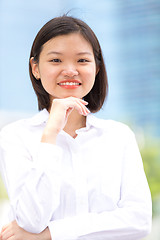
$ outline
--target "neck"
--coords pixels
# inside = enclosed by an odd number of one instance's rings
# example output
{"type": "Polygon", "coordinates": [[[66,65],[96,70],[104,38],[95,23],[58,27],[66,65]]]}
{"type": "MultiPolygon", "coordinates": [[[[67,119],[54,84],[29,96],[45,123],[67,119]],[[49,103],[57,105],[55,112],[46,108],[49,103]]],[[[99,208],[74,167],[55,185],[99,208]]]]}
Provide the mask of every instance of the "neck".
{"type": "Polygon", "coordinates": [[[86,126],[86,117],[82,115],[81,115],[75,110],[73,110],[68,117],[67,123],[66,124],[63,130],[74,138],[77,136],[75,132],[78,129],[82,128],[86,126]]]}

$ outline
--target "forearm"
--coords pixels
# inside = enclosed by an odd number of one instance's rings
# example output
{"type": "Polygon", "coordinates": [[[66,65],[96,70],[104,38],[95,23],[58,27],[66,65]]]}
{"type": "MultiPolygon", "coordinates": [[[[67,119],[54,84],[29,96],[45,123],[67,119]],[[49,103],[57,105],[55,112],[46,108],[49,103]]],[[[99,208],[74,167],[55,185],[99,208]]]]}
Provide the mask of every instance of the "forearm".
{"type": "Polygon", "coordinates": [[[83,215],[77,216],[56,221],[50,222],[49,227],[51,233],[52,239],[56,239],[67,240],[67,239],[96,240],[100,239],[102,240],[109,239],[107,240],[115,239],[119,240],[126,239],[134,240],[143,238],[150,232],[151,228],[151,216],[150,212],[145,211],[141,213],[141,208],[135,211],[128,208],[118,208],[113,211],[104,212],[99,214],[95,213],[90,213],[83,215]]]}
{"type": "Polygon", "coordinates": [[[14,221],[8,224],[3,227],[1,232],[0,235],[0,240],[8,240],[12,238],[14,240],[51,240],[51,235],[48,227],[43,231],[42,232],[37,234],[35,233],[31,233],[25,230],[19,226],[18,225],[16,221],[14,221]]]}
{"type": "Polygon", "coordinates": [[[44,230],[47,226],[52,214],[59,204],[60,194],[60,185],[61,180],[58,174],[60,173],[59,167],[55,165],[58,160],[56,160],[54,166],[57,172],[46,170],[40,169],[44,166],[39,166],[39,169],[34,168],[26,180],[25,184],[23,186],[20,190],[19,195],[14,195],[11,201],[12,207],[13,205],[14,214],[19,225],[23,228],[28,231],[38,233],[44,230]]]}
{"type": "Polygon", "coordinates": [[[48,226],[45,230],[38,234],[33,234],[33,236],[32,240],[51,240],[51,236],[48,226]]]}
{"type": "Polygon", "coordinates": [[[44,131],[42,138],[41,139],[42,144],[43,143],[56,144],[56,140],[57,136],[56,134],[50,134],[50,132],[46,130],[45,129],[45,133],[44,131]]]}
{"type": "Polygon", "coordinates": [[[60,177],[61,175],[61,160],[62,150],[60,147],[50,144],[40,143],[37,149],[37,153],[34,155],[33,162],[30,159],[28,155],[26,158],[26,153],[18,151],[18,147],[13,151],[11,147],[12,152],[6,150],[7,144],[2,153],[3,153],[2,164],[3,162],[2,168],[4,175],[4,182],[6,183],[7,189],[12,207],[12,212],[14,217],[17,221],[19,225],[27,231],[38,233],[44,230],[47,226],[52,214],[59,204],[60,191],[61,181],[60,177]],[[15,166],[18,166],[18,170],[14,168],[14,171],[7,171],[10,167],[12,170],[13,162],[15,166]]]}

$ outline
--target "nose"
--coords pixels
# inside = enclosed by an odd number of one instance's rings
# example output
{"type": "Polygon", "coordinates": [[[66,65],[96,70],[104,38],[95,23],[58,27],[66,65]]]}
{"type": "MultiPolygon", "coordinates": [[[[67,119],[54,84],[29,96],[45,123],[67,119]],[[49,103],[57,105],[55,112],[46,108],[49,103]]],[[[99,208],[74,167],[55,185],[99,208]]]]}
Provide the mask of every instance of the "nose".
{"type": "Polygon", "coordinates": [[[78,73],[77,69],[76,69],[73,67],[67,67],[62,71],[62,75],[65,77],[73,77],[78,75],[78,73]]]}

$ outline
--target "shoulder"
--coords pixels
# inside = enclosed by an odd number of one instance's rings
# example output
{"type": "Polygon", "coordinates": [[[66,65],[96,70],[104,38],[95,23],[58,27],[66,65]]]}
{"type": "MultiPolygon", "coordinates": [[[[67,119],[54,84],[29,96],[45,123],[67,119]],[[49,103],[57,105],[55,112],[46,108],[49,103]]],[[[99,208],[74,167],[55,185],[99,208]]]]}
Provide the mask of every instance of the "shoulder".
{"type": "Polygon", "coordinates": [[[103,119],[96,117],[97,116],[91,114],[89,117],[89,121],[91,125],[98,129],[98,130],[103,132],[105,135],[109,135],[113,137],[118,137],[122,139],[123,138],[129,137],[133,137],[134,135],[134,133],[133,132],[129,126],[121,122],[109,119],[103,119]]]}
{"type": "Polygon", "coordinates": [[[89,120],[91,125],[100,133],[98,135],[104,140],[102,141],[106,141],[106,139],[110,139],[110,141],[122,145],[135,139],[135,135],[131,128],[128,125],[121,122],[109,119],[101,119],[93,115],[91,115],[89,120]]]}
{"type": "Polygon", "coordinates": [[[8,124],[1,129],[0,134],[1,137],[7,135],[13,135],[14,133],[14,136],[19,135],[23,135],[23,133],[29,131],[33,130],[33,128],[38,128],[45,123],[48,115],[46,110],[42,110],[44,111],[39,112],[33,116],[29,118],[27,118],[21,119],[14,122],[8,124]]]}

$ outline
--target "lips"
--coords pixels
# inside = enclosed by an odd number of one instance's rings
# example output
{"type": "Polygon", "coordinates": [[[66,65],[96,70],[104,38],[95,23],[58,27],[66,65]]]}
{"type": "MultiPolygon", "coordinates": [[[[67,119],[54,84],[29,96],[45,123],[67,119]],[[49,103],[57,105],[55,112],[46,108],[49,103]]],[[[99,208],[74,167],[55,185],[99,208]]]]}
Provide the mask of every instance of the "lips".
{"type": "Polygon", "coordinates": [[[67,85],[74,86],[80,85],[80,83],[72,82],[63,82],[65,83],[60,83],[57,85],[63,86],[67,85]]]}
{"type": "Polygon", "coordinates": [[[78,80],[70,80],[69,79],[61,81],[57,84],[61,87],[63,87],[69,89],[73,89],[79,87],[81,84],[82,83],[78,80]]]}

